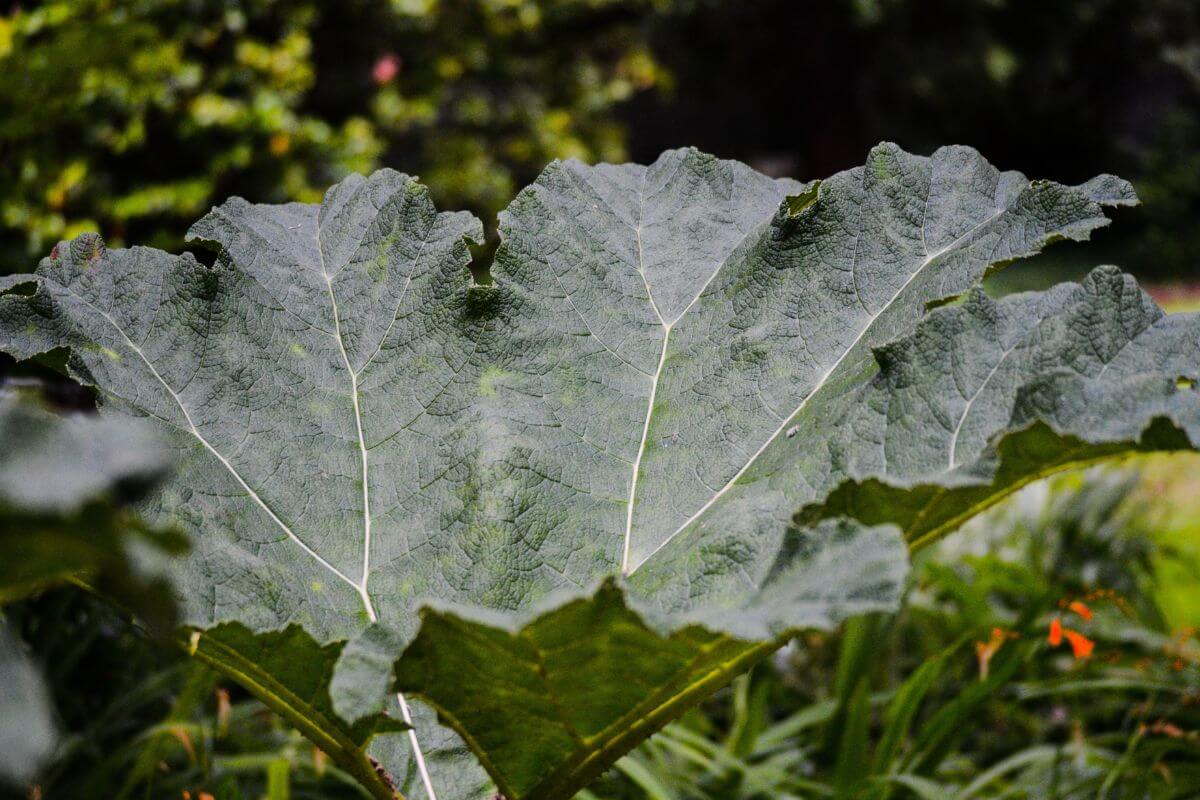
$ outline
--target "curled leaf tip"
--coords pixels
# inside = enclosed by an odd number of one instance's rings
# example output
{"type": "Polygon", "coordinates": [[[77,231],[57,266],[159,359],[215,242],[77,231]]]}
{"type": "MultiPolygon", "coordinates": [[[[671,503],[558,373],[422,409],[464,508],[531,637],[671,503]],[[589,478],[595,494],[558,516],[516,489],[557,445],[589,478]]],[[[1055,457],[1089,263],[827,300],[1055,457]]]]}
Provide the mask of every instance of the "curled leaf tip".
{"type": "Polygon", "coordinates": [[[100,261],[105,257],[107,250],[103,240],[97,233],[85,233],[75,238],[70,244],[70,251],[71,259],[74,263],[91,265],[100,261]]]}

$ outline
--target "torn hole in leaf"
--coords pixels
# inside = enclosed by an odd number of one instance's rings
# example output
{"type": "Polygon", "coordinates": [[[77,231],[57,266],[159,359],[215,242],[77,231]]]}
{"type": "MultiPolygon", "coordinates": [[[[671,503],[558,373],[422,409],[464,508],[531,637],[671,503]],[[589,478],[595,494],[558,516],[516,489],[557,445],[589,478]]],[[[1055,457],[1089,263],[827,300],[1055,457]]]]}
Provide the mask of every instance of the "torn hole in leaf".
{"type": "Polygon", "coordinates": [[[821,181],[815,181],[801,193],[786,197],[784,201],[787,209],[787,213],[790,218],[794,218],[799,216],[813,205],[818,200],[821,181]]]}
{"type": "Polygon", "coordinates": [[[0,296],[11,295],[23,297],[32,297],[38,291],[38,282],[35,276],[30,275],[28,280],[21,280],[6,289],[0,291],[0,296]]]}
{"type": "Polygon", "coordinates": [[[960,294],[950,295],[932,300],[928,301],[924,304],[925,311],[928,312],[941,307],[955,305],[960,305],[964,302],[967,294],[960,294]]]}

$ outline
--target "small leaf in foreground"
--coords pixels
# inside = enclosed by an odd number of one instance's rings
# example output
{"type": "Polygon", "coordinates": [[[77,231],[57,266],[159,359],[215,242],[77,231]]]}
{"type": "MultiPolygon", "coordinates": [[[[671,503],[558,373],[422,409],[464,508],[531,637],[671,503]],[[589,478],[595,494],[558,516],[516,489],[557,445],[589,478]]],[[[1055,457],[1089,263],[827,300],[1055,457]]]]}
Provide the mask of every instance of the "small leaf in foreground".
{"type": "MultiPolygon", "coordinates": [[[[174,624],[174,604],[164,560],[184,550],[184,542],[175,534],[146,527],[120,503],[144,493],[166,470],[165,458],[148,430],[124,420],[79,416],[59,417],[14,394],[0,392],[0,606],[69,580],[86,582],[139,614],[142,619],[166,629],[174,624]]],[[[58,743],[54,712],[40,672],[15,634],[0,617],[0,780],[23,785],[34,779],[58,743]]]]}
{"type": "Polygon", "coordinates": [[[5,783],[24,785],[35,778],[38,770],[53,752],[58,738],[52,705],[40,672],[23,651],[23,646],[0,620],[0,787],[5,783]]]}
{"type": "Polygon", "coordinates": [[[151,429],[122,419],[100,419],[93,416],[57,416],[14,394],[0,393],[0,605],[72,579],[83,582],[120,603],[162,632],[171,630],[176,620],[170,561],[187,549],[186,539],[168,527],[150,527],[126,506],[146,493],[167,474],[167,457],[151,429]]]}

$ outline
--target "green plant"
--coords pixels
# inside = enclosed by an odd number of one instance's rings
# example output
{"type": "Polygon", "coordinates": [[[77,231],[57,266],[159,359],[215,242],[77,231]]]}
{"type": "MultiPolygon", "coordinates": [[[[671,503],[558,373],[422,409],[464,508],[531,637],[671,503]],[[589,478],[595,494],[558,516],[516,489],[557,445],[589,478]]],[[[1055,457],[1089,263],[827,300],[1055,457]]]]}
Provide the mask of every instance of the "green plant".
{"type": "MultiPolygon", "coordinates": [[[[1195,316],[1165,316],[1126,275],[1101,267],[1082,282],[994,302],[974,287],[988,271],[1060,239],[1082,239],[1106,221],[1102,207],[1133,202],[1128,184],[1104,175],[1075,188],[997,171],[970,148],[943,148],[927,159],[881,144],[863,167],[802,186],[689,150],[668,152],[650,167],[554,163],[503,212],[492,286],[469,281],[466,241],[481,234],[470,214],[436,212],[423,186],[390,170],[335,185],[320,205],[255,206],[235,198],[194,225],[190,237],[216,246],[216,265],[142,248],[109,251],[95,235],[60,244],[33,275],[7,278],[0,297],[0,347],[22,359],[67,347],[67,372],[99,392],[104,413],[150,418],[174,447],[180,466],[144,509],[152,523],[174,522],[193,533],[194,550],[178,570],[190,651],[204,663],[235,678],[309,737],[375,796],[484,797],[489,779],[510,799],[570,797],[648,735],[804,630],[898,605],[910,548],[920,549],[1021,486],[1053,472],[1142,450],[1190,449],[1200,433],[1200,405],[1190,387],[1198,354],[1195,316]]],[[[858,738],[866,695],[850,678],[839,683],[847,748],[858,738]]],[[[850,757],[838,785],[856,780],[850,757]]]]}
{"type": "MultiPolygon", "coordinates": [[[[874,780],[898,770],[926,722],[981,678],[972,641],[988,642],[992,627],[1005,629],[1004,647],[1018,642],[1011,627],[1024,608],[1036,605],[1027,637],[1044,643],[1048,619],[1061,612],[1056,599],[1084,597],[1103,587],[1119,590],[1121,602],[1089,601],[1096,619],[1075,622],[1097,641],[1094,656],[1082,661],[1044,645],[961,724],[944,758],[914,782],[953,795],[998,765],[1012,766],[970,796],[1053,798],[1056,773],[1062,798],[1094,798],[1107,779],[1111,798],[1136,790],[1146,797],[1189,797],[1200,780],[1189,767],[1199,725],[1194,690],[1200,656],[1193,636],[1166,624],[1153,601],[1172,580],[1156,568],[1172,544],[1160,532],[1163,487],[1182,492],[1174,514],[1182,520],[1189,513],[1187,455],[1138,462],[1138,472],[1070,474],[1030,487],[917,559],[911,596],[895,618],[879,621],[867,678],[871,687],[868,749],[881,748],[885,709],[898,703],[897,687],[931,659],[943,662],[889,764],[880,756],[869,759],[874,780]],[[1082,781],[1064,780],[1082,767],[1082,781]]],[[[178,800],[183,790],[229,800],[264,796],[269,767],[290,764],[289,789],[293,798],[357,797],[340,771],[261,706],[195,663],[148,640],[97,600],[69,587],[10,608],[10,623],[33,643],[35,659],[54,666],[48,677],[68,743],[38,780],[44,798],[128,797],[178,800]]],[[[822,747],[838,706],[833,694],[842,634],[811,633],[636,749],[579,798],[615,800],[750,800],[830,796],[838,750],[822,747]]],[[[1178,578],[1181,593],[1191,586],[1192,572],[1178,578]]],[[[896,798],[914,796],[901,786],[896,798]]]]}
{"type": "Polygon", "coordinates": [[[172,531],[148,528],[126,507],[131,500],[144,495],[165,473],[168,461],[156,439],[143,427],[116,420],[98,420],[86,417],[60,418],[12,394],[0,393],[0,551],[0,605],[68,581],[85,583],[169,630],[174,624],[170,587],[163,558],[185,551],[185,539],[172,531]]]}
{"type": "MultiPolygon", "coordinates": [[[[165,473],[164,455],[144,428],[118,419],[60,418],[7,392],[0,394],[0,606],[69,581],[85,584],[141,614],[143,619],[169,631],[175,624],[173,597],[164,560],[185,550],[185,543],[177,533],[145,527],[122,503],[142,494],[165,473]]],[[[29,781],[47,759],[55,746],[55,722],[39,671],[4,618],[0,619],[0,781],[29,781]]]]}
{"type": "Polygon", "coordinates": [[[176,250],[187,223],[229,194],[246,193],[272,202],[320,200],[321,188],[351,172],[369,172],[386,160],[427,177],[440,201],[469,207],[490,217],[552,157],[625,158],[623,129],[612,116],[614,104],[663,80],[638,28],[656,9],[651,0],[523,0],[519,2],[443,0],[324,4],[307,0],[58,0],[31,4],[6,4],[0,14],[0,197],[0,272],[21,271],[58,239],[101,228],[115,245],[128,240],[176,250]]]}
{"type": "MultiPolygon", "coordinates": [[[[297,731],[230,682],[221,679],[178,647],[168,646],[93,593],[68,585],[5,607],[8,629],[26,644],[18,650],[35,668],[50,700],[46,718],[54,719],[58,743],[48,762],[28,786],[0,784],[0,799],[28,800],[30,794],[72,800],[101,797],[128,800],[179,800],[187,792],[195,799],[207,793],[220,800],[255,800],[286,789],[294,800],[349,800],[363,797],[361,788],[297,731]]],[[[19,731],[22,743],[34,741],[36,730],[28,723],[19,731]]],[[[27,709],[32,697],[20,696],[27,709]]]]}
{"type": "Polygon", "coordinates": [[[594,797],[646,800],[759,800],[800,797],[1065,799],[1107,797],[1184,798],[1200,791],[1200,775],[1195,766],[1200,740],[1195,684],[1200,667],[1195,631],[1169,627],[1155,601],[1165,577],[1153,573],[1167,543],[1158,543],[1157,510],[1140,495],[1157,482],[1141,460],[1135,469],[1083,472],[1051,479],[1023,492],[917,559],[911,596],[897,615],[853,622],[837,634],[808,634],[800,646],[740,677],[700,712],[690,713],[619,762],[613,775],[591,790],[594,797]],[[1091,656],[1076,658],[1047,642],[1047,631],[1057,617],[1095,637],[1091,656]]]}

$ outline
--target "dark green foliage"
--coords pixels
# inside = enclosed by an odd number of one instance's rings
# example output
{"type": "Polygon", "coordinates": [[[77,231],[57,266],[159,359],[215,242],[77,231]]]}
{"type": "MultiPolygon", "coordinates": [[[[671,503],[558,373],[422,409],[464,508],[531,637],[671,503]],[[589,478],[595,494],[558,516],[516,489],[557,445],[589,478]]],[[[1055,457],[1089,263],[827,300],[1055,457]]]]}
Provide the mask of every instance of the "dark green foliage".
{"type": "Polygon", "coordinates": [[[781,797],[954,798],[1012,798],[1078,800],[1089,798],[1189,798],[1200,792],[1200,712],[1195,693],[1200,674],[1200,642],[1194,629],[1170,629],[1154,601],[1163,577],[1154,564],[1166,555],[1136,471],[1079,474],[1034,487],[928,553],[916,566],[916,584],[905,610],[895,617],[857,620],[835,636],[810,635],[771,670],[757,670],[705,709],[675,724],[625,759],[592,796],[623,799],[758,800],[781,797]],[[1055,618],[1095,639],[1095,654],[1082,661],[1046,642],[1050,623],[1055,618]],[[983,676],[977,646],[999,641],[983,676]],[[1087,621],[1064,605],[1084,598],[1095,617],[1087,621]],[[747,744],[744,730],[758,731],[747,744]]]}
{"type": "MultiPolygon", "coordinates": [[[[310,743],[235,685],[219,681],[217,675],[188,657],[185,651],[147,637],[124,615],[78,589],[66,588],[15,604],[8,609],[9,624],[28,641],[33,659],[44,668],[63,741],[53,761],[37,780],[43,797],[82,800],[101,798],[179,800],[186,789],[195,798],[204,790],[220,800],[256,800],[265,794],[270,765],[285,763],[292,800],[349,800],[363,796],[350,777],[329,764],[310,743]]],[[[0,799],[27,800],[29,792],[0,786],[0,799]]]]}
{"type": "Polygon", "coordinates": [[[652,0],[525,0],[515,3],[415,0],[324,4],[307,0],[69,0],[39,4],[6,4],[0,12],[0,252],[0,272],[24,271],[56,241],[86,230],[104,230],[111,243],[132,241],[177,249],[186,223],[229,195],[240,193],[260,201],[317,200],[326,186],[353,171],[368,172],[386,162],[427,178],[442,202],[491,216],[552,157],[618,160],[624,156],[622,127],[612,117],[611,106],[660,81],[660,71],[637,28],[654,7],[652,0]]]}
{"type": "Polygon", "coordinates": [[[315,200],[323,188],[348,173],[389,165],[423,177],[442,205],[471,208],[488,219],[550,159],[645,160],[683,141],[776,173],[814,178],[857,163],[865,147],[885,137],[922,152],[946,141],[970,141],[994,159],[1069,180],[1108,170],[1133,179],[1147,206],[1121,233],[1105,239],[1136,274],[1184,276],[1195,270],[1197,243],[1188,232],[1200,201],[1194,154],[1200,141],[1200,88],[1195,53],[1200,46],[1200,18],[1190,0],[1041,0],[908,2],[853,0],[814,4],[775,0],[348,0],[333,7],[310,0],[62,0],[5,5],[0,17],[0,204],[0,272],[25,271],[54,241],[83,230],[102,229],[111,242],[136,241],[175,249],[184,224],[232,193],[258,201],[315,200]]]}
{"type": "MultiPolygon", "coordinates": [[[[854,684],[867,687],[866,754],[858,772],[873,792],[869,797],[909,800],[973,786],[969,798],[1092,799],[1107,782],[1109,797],[1186,798],[1200,789],[1196,730],[1200,725],[1194,693],[1200,669],[1196,638],[1173,633],[1156,609],[1157,560],[1168,556],[1154,529],[1156,510],[1147,506],[1135,471],[1055,479],[1052,492],[1037,486],[930,553],[919,565],[914,597],[899,617],[874,619],[867,660],[848,658],[851,634],[805,636],[804,645],[738,679],[729,690],[645,744],[581,797],[616,800],[744,800],[832,796],[837,763],[846,759],[834,720],[838,715],[837,675],[857,674],[854,684]],[[1100,587],[1114,590],[1121,601],[1091,600],[1094,622],[1070,621],[1098,640],[1095,658],[1081,663],[1045,644],[1048,620],[1063,613],[1058,600],[1083,596],[1100,587]],[[1007,638],[990,665],[991,682],[981,683],[974,642],[986,642],[994,626],[1014,633],[1020,624],[1022,639],[1007,638]]],[[[335,768],[324,766],[309,745],[230,685],[135,633],[121,617],[76,592],[67,590],[14,606],[11,621],[33,641],[35,657],[51,665],[50,687],[73,745],[42,779],[43,796],[68,798],[123,797],[177,800],[184,789],[228,800],[261,798],[272,775],[278,785],[286,764],[292,798],[360,798],[335,768]]]]}

